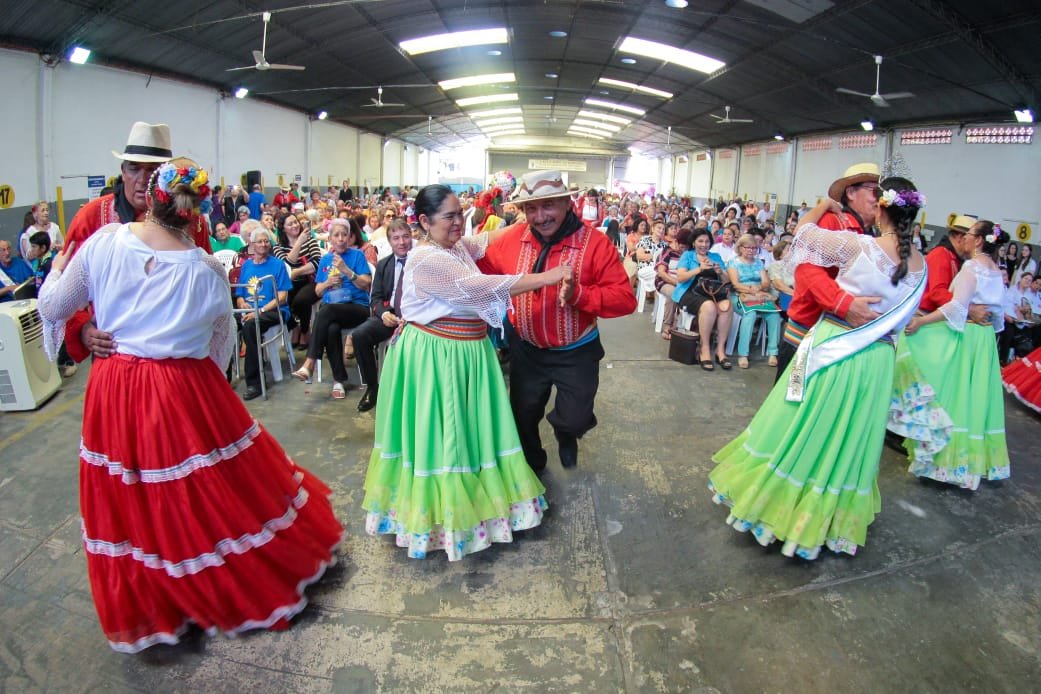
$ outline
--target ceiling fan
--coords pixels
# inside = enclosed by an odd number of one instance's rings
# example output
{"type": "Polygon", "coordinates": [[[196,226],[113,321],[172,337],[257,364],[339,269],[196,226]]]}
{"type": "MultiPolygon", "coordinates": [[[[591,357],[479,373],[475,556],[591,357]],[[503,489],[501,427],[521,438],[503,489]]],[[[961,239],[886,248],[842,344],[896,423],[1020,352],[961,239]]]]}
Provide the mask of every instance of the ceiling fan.
{"type": "Polygon", "coordinates": [[[377,89],[377,97],[369,99],[373,102],[370,104],[365,104],[360,107],[364,108],[373,108],[396,107],[402,107],[406,104],[400,103],[382,102],[383,87],[379,86],[377,89]]]}
{"type": "Polygon", "coordinates": [[[296,70],[301,71],[306,69],[305,66],[282,64],[273,64],[268,62],[265,56],[266,48],[266,38],[268,26],[271,18],[271,12],[263,12],[262,16],[264,25],[263,33],[262,46],[261,51],[253,50],[252,54],[255,61],[255,65],[228,69],[227,71],[236,71],[254,69],[259,71],[276,70],[296,70]]]}
{"type": "Polygon", "coordinates": [[[883,58],[880,54],[873,57],[876,65],[876,87],[873,94],[869,94],[841,87],[837,88],[836,91],[841,93],[870,98],[873,103],[878,107],[887,108],[891,105],[887,102],[890,100],[913,97],[915,95],[910,92],[897,92],[884,94],[880,94],[879,88],[880,72],[880,68],[883,58]]]}
{"type": "Polygon", "coordinates": [[[755,121],[751,119],[731,118],[730,115],[731,108],[728,104],[725,108],[725,114],[723,117],[713,114],[708,114],[717,120],[717,124],[746,123],[752,123],[755,121]]]}

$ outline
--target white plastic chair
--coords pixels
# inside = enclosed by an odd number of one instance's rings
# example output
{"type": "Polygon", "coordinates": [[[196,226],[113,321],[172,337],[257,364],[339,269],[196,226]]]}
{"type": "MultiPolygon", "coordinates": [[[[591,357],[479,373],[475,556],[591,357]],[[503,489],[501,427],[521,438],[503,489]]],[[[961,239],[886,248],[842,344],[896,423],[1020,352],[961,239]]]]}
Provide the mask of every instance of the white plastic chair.
{"type": "Polygon", "coordinates": [[[214,256],[223,266],[226,272],[230,274],[230,272],[234,267],[238,254],[237,252],[229,249],[215,251],[214,256]]]}
{"type": "Polygon", "coordinates": [[[655,295],[655,305],[653,317],[654,323],[654,329],[656,333],[661,333],[663,326],[665,312],[666,300],[665,296],[656,290],[655,295]]]}
{"type": "Polygon", "coordinates": [[[637,312],[643,313],[646,301],[646,296],[648,293],[656,291],[654,284],[654,277],[653,275],[648,279],[640,278],[637,283],[638,301],[637,312]]]}

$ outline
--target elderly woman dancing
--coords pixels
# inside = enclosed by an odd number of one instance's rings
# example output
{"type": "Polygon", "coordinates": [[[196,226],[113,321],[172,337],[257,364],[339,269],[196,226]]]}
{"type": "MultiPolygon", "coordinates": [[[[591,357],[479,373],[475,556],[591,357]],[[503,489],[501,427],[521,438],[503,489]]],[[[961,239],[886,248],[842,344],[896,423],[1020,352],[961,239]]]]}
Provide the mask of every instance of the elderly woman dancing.
{"type": "Polygon", "coordinates": [[[291,460],[237,398],[222,374],[236,344],[228,280],[221,264],[192,244],[190,230],[197,229],[209,197],[205,171],[188,159],[164,163],[153,175],[148,190],[150,208],[144,222],[104,227],[91,237],[65,267],[74,244],[56,257],[39,299],[49,354],[60,340],[64,320],[92,299],[98,327],[115,336],[115,355],[94,361],[85,397],[80,462],[82,528],[91,587],[101,625],[113,649],[131,654],[158,643],[175,644],[190,625],[232,636],[252,628],[283,628],[306,604],[303,587],[318,579],[332,562],[343,532],[326,497],[330,489],[291,460]]]}
{"type": "Polygon", "coordinates": [[[444,549],[450,562],[488,547],[493,542],[512,542],[512,532],[538,526],[547,507],[543,495],[545,490],[525,459],[497,358],[487,335],[487,325],[500,330],[512,295],[571,281],[571,267],[563,265],[541,273],[521,275],[482,275],[475,264],[501,229],[463,238],[463,217],[457,197],[444,185],[430,185],[418,192],[415,207],[426,241],[409,255],[403,274],[402,318],[407,322],[389,351],[381,377],[374,446],[365,482],[366,531],[370,534],[393,534],[411,558],[424,558],[429,551],[444,549]]]}

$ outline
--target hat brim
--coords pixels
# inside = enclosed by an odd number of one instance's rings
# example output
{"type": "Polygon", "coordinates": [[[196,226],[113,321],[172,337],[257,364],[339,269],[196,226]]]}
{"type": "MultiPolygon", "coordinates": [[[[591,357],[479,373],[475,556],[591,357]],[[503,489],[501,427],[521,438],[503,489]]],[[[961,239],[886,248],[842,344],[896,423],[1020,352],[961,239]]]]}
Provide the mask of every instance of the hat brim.
{"type": "Polygon", "coordinates": [[[567,198],[571,196],[573,191],[565,191],[556,193],[548,194],[527,196],[521,197],[517,194],[508,201],[519,204],[526,202],[528,202],[557,198],[567,198]]]}
{"type": "Polygon", "coordinates": [[[839,179],[832,183],[828,190],[828,197],[836,201],[840,201],[844,192],[847,187],[867,182],[880,182],[880,174],[865,172],[839,179]]]}
{"type": "Polygon", "coordinates": [[[121,160],[142,163],[163,163],[169,161],[173,158],[172,152],[170,156],[139,154],[128,154],[112,151],[113,156],[121,160]]]}

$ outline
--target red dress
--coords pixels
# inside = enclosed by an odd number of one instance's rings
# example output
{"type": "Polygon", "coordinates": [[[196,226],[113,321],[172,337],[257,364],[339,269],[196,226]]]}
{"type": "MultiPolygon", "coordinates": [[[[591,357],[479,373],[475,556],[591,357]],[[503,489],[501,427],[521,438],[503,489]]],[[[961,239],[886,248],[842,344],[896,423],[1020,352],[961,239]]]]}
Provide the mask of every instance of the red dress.
{"type": "Polygon", "coordinates": [[[1005,389],[1024,404],[1037,412],[1041,413],[1041,349],[1040,347],[1024,357],[1017,359],[1002,369],[1002,379],[1005,389]]]}
{"type": "Polygon", "coordinates": [[[275,439],[250,415],[216,363],[228,363],[234,343],[228,284],[222,267],[200,250],[153,253],[159,258],[146,274],[144,260],[152,252],[122,229],[113,234],[96,234],[80,249],[64,273],[52,273],[42,288],[39,306],[48,334],[49,351],[60,342],[61,322],[83,303],[89,287],[100,328],[114,330],[121,352],[93,363],[86,391],[79,456],[81,525],[91,589],[102,628],[113,649],[131,654],[158,643],[175,644],[191,624],[231,636],[253,628],[283,628],[307,603],[302,591],[336,561],[334,551],[344,533],[328,502],[329,488],[290,459],[275,439]],[[186,306],[183,321],[163,320],[153,314],[186,306]],[[129,350],[152,349],[153,344],[174,346],[168,353],[158,346],[154,357],[132,355],[129,350]],[[119,301],[140,307],[150,318],[122,311],[119,301]]]}

